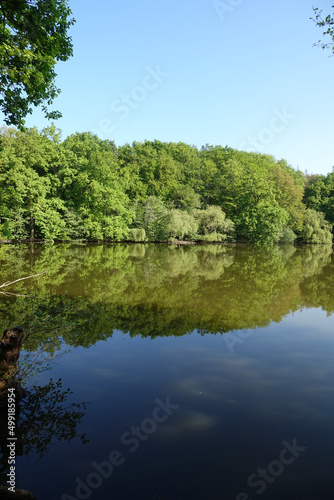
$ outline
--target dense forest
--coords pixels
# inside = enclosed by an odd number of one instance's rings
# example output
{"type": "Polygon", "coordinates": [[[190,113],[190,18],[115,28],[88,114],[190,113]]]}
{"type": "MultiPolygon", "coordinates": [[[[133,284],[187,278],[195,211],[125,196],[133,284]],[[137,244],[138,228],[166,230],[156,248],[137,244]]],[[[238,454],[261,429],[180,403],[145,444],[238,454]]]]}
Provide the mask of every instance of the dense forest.
{"type": "Polygon", "coordinates": [[[262,154],[239,151],[228,147],[205,145],[201,149],[182,143],[168,143],[157,141],[136,142],[118,147],[112,141],[102,140],[90,133],[76,133],[62,140],[60,131],[52,125],[40,132],[34,128],[23,131],[5,127],[0,130],[0,239],[14,241],[31,240],[60,241],[83,240],[118,241],[174,241],[183,240],[216,242],[243,241],[254,243],[292,242],[317,243],[332,243],[332,225],[334,221],[334,172],[327,175],[307,175],[290,167],[285,160],[262,154]]]}

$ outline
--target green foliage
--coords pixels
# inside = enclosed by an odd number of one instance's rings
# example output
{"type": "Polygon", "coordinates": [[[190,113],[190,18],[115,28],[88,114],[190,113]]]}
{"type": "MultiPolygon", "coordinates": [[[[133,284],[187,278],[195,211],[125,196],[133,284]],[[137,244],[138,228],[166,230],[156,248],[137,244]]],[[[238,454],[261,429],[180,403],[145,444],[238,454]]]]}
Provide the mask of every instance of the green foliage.
{"type": "Polygon", "coordinates": [[[0,57],[1,61],[0,76],[0,108],[6,117],[5,122],[22,128],[24,124],[24,119],[32,110],[32,106],[42,106],[45,116],[52,119],[57,118],[62,115],[58,111],[48,112],[48,107],[61,91],[55,86],[55,66],[58,61],[67,61],[72,54],[72,44],[67,32],[69,28],[74,22],[67,0],[22,0],[18,1],[8,0],[2,0],[0,4],[0,57]]]}
{"type": "Polygon", "coordinates": [[[63,219],[66,230],[63,239],[66,240],[76,240],[84,238],[85,234],[85,227],[83,219],[80,214],[79,214],[72,208],[68,208],[66,207],[63,211],[63,219]]]}
{"type": "Polygon", "coordinates": [[[280,207],[284,209],[288,214],[288,225],[292,231],[301,232],[305,218],[305,205],[303,204],[304,188],[305,179],[300,172],[293,171],[293,175],[291,172],[291,168],[287,166],[285,160],[281,160],[274,167],[271,173],[275,188],[274,192],[276,200],[280,207]]]}
{"type": "Polygon", "coordinates": [[[286,227],[279,233],[278,233],[275,239],[275,242],[278,243],[287,244],[291,244],[295,241],[297,237],[290,227],[286,227]]]}
{"type": "Polygon", "coordinates": [[[323,36],[328,37],[333,41],[329,42],[325,42],[320,40],[313,45],[323,48],[321,49],[327,49],[327,48],[331,49],[334,54],[334,5],[332,7],[333,13],[328,15],[323,18],[321,9],[312,7],[315,14],[315,18],[313,20],[319,28],[323,29],[323,36]]]}
{"type": "Polygon", "coordinates": [[[232,241],[234,238],[235,229],[234,224],[231,220],[226,218],[226,215],[219,206],[209,206],[204,210],[196,210],[196,217],[198,221],[200,239],[207,241],[223,241],[227,240],[232,241]]]}
{"type": "Polygon", "coordinates": [[[128,237],[130,241],[139,242],[144,242],[146,238],[146,234],[145,229],[141,228],[142,229],[137,228],[133,228],[129,230],[129,237],[128,237]]]}
{"type": "MultiPolygon", "coordinates": [[[[8,213],[6,217],[7,223],[7,229],[11,237],[16,240],[21,240],[27,238],[27,229],[29,222],[24,210],[21,206],[17,210],[13,209],[8,213]]],[[[2,229],[2,233],[4,232],[2,229]]]]}
{"type": "Polygon", "coordinates": [[[49,240],[84,239],[82,238],[121,240],[127,237],[128,226],[132,219],[132,213],[129,208],[129,201],[124,191],[122,182],[117,173],[117,162],[113,143],[102,141],[90,134],[78,134],[68,137],[64,143],[59,143],[59,134],[53,126],[39,134],[34,128],[23,133],[10,129],[2,129],[2,141],[3,147],[0,153],[0,187],[5,196],[3,201],[7,210],[2,220],[7,221],[7,228],[15,239],[38,238],[49,240]]]}
{"type": "Polygon", "coordinates": [[[165,220],[165,228],[169,238],[174,239],[183,240],[184,238],[193,240],[196,239],[197,232],[198,228],[198,223],[193,215],[183,211],[176,209],[172,209],[174,210],[170,210],[165,220]]]}
{"type": "MultiPolygon", "coordinates": [[[[218,241],[233,240],[234,234],[234,225],[232,221],[226,218],[220,207],[209,206],[204,210],[195,210],[194,213],[177,209],[168,209],[164,203],[158,197],[152,196],[143,203],[137,203],[136,208],[136,217],[134,222],[139,228],[143,228],[149,241],[174,240],[180,240],[187,239],[194,240],[198,239],[210,241],[218,241]]],[[[133,239],[136,234],[131,230],[131,238],[135,241],[144,241],[139,239],[133,239]]]]}
{"type": "Polygon", "coordinates": [[[126,181],[127,187],[127,193],[131,199],[142,201],[151,196],[160,197],[163,201],[167,201],[172,193],[180,186],[179,179],[179,164],[169,152],[169,144],[158,141],[145,141],[144,143],[134,142],[132,146],[127,144],[119,148],[118,153],[122,169],[121,174],[126,181]]]}
{"type": "Polygon", "coordinates": [[[302,239],[305,243],[318,244],[332,244],[333,237],[331,231],[331,226],[325,219],[324,214],[323,214],[312,209],[306,209],[306,217],[305,221],[304,228],[301,234],[302,239]]]}
{"type": "Polygon", "coordinates": [[[332,224],[334,223],[334,173],[332,172],[326,176],[322,175],[314,176],[310,181],[308,185],[305,190],[305,194],[304,199],[307,207],[315,210],[324,213],[327,221],[332,224]]]}
{"type": "Polygon", "coordinates": [[[175,208],[183,210],[192,210],[201,207],[201,202],[200,195],[196,193],[192,187],[188,186],[183,187],[178,189],[173,192],[171,198],[175,208]]]}
{"type": "Polygon", "coordinates": [[[236,225],[236,229],[239,237],[255,243],[271,243],[287,223],[289,218],[287,210],[280,206],[276,198],[274,185],[270,179],[270,175],[266,168],[267,166],[266,157],[259,158],[255,155],[252,161],[240,172],[233,187],[235,194],[235,214],[232,218],[236,225]]]}
{"type": "Polygon", "coordinates": [[[221,242],[226,241],[226,235],[224,235],[215,231],[212,232],[204,235],[199,236],[201,241],[210,242],[221,242]]]}
{"type": "Polygon", "coordinates": [[[183,143],[165,143],[158,141],[137,142],[117,148],[112,141],[102,140],[90,133],[76,133],[61,141],[61,133],[52,125],[39,133],[35,128],[22,132],[6,128],[1,129],[0,174],[0,233],[2,237],[18,240],[23,239],[63,240],[142,241],[162,241],[187,239],[209,241],[244,241],[262,244],[270,244],[276,241],[292,241],[294,234],[301,238],[304,227],[306,206],[324,213],[327,221],[334,223],[334,174],[313,177],[305,188],[306,178],[301,172],[295,171],[283,160],[276,161],[272,156],[245,152],[219,146],[206,146],[200,151],[183,143]],[[132,230],[145,230],[145,239],[141,233],[132,230]]]}
{"type": "Polygon", "coordinates": [[[136,226],[145,230],[146,237],[148,241],[156,241],[167,240],[169,235],[166,226],[166,220],[168,213],[168,211],[164,203],[160,199],[155,196],[151,196],[144,202],[139,202],[136,206],[136,226]]]}
{"type": "Polygon", "coordinates": [[[82,233],[80,238],[99,239],[107,239],[119,241],[127,237],[128,233],[128,226],[133,216],[129,208],[129,201],[123,187],[122,180],[118,174],[118,167],[114,144],[109,141],[104,141],[89,133],[78,133],[68,137],[62,145],[64,151],[68,156],[68,168],[57,174],[63,180],[59,185],[59,191],[65,202],[66,209],[75,211],[80,221],[76,226],[76,231],[81,224],[82,233]]]}
{"type": "Polygon", "coordinates": [[[301,231],[303,224],[305,207],[302,202],[304,178],[302,173],[295,172],[284,160],[277,161],[271,156],[234,150],[229,148],[207,146],[201,152],[201,156],[206,162],[211,161],[216,167],[211,166],[210,183],[207,183],[205,199],[210,200],[210,204],[218,205],[235,224],[237,238],[258,243],[271,243],[287,223],[292,228],[301,231]]]}
{"type": "Polygon", "coordinates": [[[47,174],[50,166],[49,162],[53,160],[55,155],[53,142],[39,134],[36,129],[31,129],[25,133],[16,131],[12,129],[3,129],[1,139],[3,147],[0,153],[0,182],[1,190],[5,195],[4,200],[7,209],[7,213],[4,218],[8,222],[8,227],[14,238],[32,238],[37,237],[45,239],[54,239],[63,235],[64,224],[59,211],[63,206],[62,200],[52,194],[52,177],[47,174]]]}

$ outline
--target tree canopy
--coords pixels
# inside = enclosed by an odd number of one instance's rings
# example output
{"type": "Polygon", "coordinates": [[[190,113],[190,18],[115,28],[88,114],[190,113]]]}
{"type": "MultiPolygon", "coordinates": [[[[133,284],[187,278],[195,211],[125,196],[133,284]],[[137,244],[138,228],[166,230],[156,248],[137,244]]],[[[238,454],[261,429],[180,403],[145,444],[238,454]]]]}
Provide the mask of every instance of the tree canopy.
{"type": "Polygon", "coordinates": [[[196,240],[209,242],[242,241],[264,244],[292,242],[297,239],[307,243],[330,243],[332,238],[331,226],[334,222],[333,194],[334,173],[324,176],[313,176],[308,183],[305,175],[289,166],[285,160],[258,153],[251,153],[220,146],[206,146],[200,150],[184,143],[169,143],[158,141],[137,142],[118,147],[110,140],[103,140],[88,132],[72,134],[62,141],[60,131],[53,124],[40,132],[34,128],[21,131],[5,127],[0,130],[1,147],[0,154],[0,237],[12,240],[41,240],[160,241],[196,240]]]}
{"type": "Polygon", "coordinates": [[[60,92],[55,83],[55,66],[58,61],[67,61],[72,54],[72,45],[68,30],[74,22],[67,0],[0,0],[0,108],[5,116],[5,123],[23,128],[26,116],[32,112],[32,106],[41,106],[47,118],[56,119],[62,115],[57,111],[49,111],[49,107],[60,92]]]}

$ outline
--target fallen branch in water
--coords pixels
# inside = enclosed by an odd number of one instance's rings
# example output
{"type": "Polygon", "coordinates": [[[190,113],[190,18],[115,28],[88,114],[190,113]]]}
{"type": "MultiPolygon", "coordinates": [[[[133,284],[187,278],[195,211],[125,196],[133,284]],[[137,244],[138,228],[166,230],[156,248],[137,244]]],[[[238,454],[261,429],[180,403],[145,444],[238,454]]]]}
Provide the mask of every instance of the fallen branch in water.
{"type": "MultiPolygon", "coordinates": [[[[6,287],[23,280],[35,277],[40,276],[46,273],[48,271],[44,271],[41,273],[37,274],[21,278],[18,279],[11,282],[5,282],[4,284],[0,285],[0,288],[6,287]]],[[[0,291],[0,294],[7,295],[5,296],[13,295],[17,296],[28,297],[28,295],[22,295],[4,291],[0,291]]]]}

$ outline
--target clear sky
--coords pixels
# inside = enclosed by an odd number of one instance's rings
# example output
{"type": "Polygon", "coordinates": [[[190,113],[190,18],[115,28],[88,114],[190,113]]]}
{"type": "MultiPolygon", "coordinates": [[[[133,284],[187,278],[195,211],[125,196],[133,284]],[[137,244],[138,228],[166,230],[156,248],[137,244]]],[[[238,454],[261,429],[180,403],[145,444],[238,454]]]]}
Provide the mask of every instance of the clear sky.
{"type": "MultiPolygon", "coordinates": [[[[70,5],[77,22],[71,30],[75,57],[57,66],[57,84],[63,91],[53,106],[64,114],[55,124],[63,131],[63,138],[77,131],[92,131],[102,138],[114,140],[117,145],[145,140],[180,141],[200,147],[206,143],[271,154],[278,159],[284,158],[292,166],[311,173],[329,173],[334,165],[333,119],[334,115],[333,85],[334,81],[334,57],[329,57],[330,52],[312,46],[323,34],[310,19],[313,5],[323,9],[324,14],[332,13],[333,0],[140,0],[95,0],[70,0],[70,5]]],[[[27,121],[27,125],[41,129],[48,124],[38,109],[27,121]]]]}

